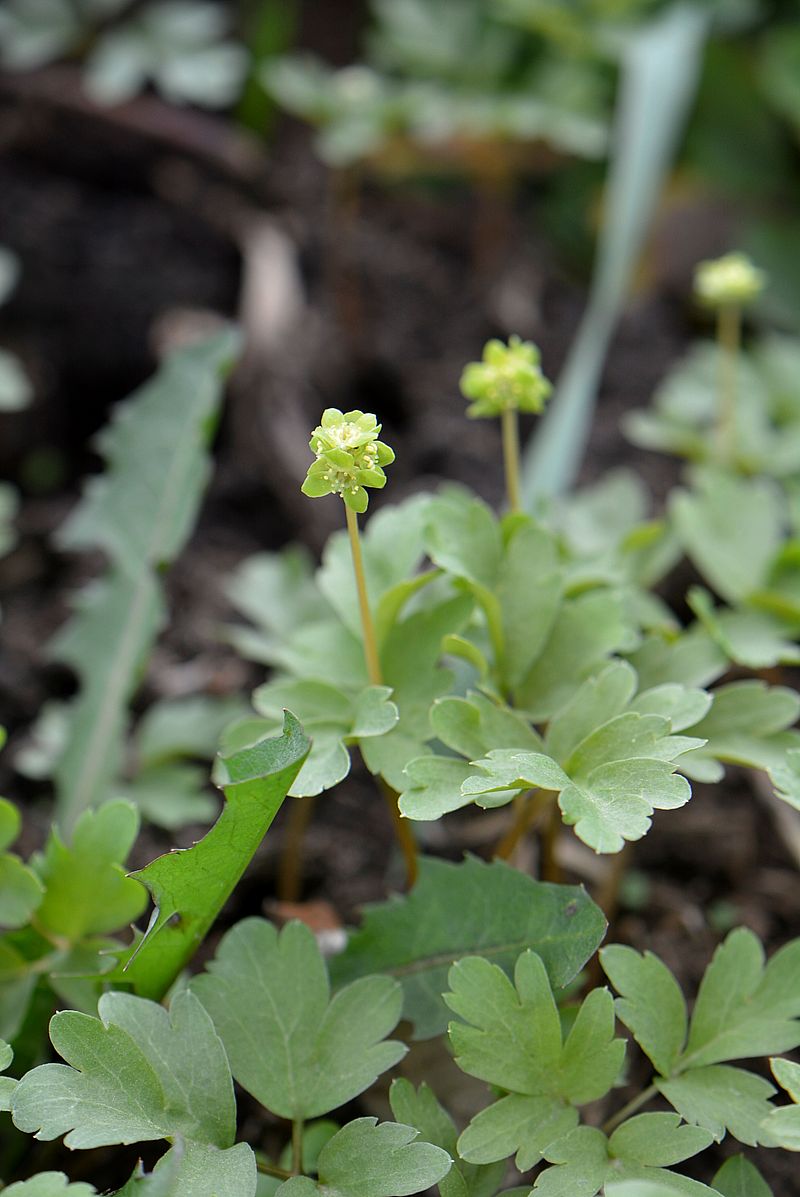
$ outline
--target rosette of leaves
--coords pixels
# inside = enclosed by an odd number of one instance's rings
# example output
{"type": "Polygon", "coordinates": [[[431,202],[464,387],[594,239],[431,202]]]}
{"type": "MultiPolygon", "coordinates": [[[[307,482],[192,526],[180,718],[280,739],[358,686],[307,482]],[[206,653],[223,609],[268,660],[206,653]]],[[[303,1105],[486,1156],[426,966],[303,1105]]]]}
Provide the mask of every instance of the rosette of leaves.
{"type": "Polygon", "coordinates": [[[456,755],[411,761],[407,769],[408,781],[399,803],[407,817],[429,819],[473,802],[488,808],[503,805],[519,794],[534,789],[557,794],[562,816],[581,839],[598,852],[619,852],[626,840],[636,840],[647,832],[654,809],[672,809],[684,805],[692,795],[688,781],[677,773],[683,755],[705,744],[700,738],[674,734],[697,724],[711,705],[711,696],[701,689],[669,684],[638,691],[636,672],[629,664],[616,660],[582,683],[569,701],[558,709],[543,734],[513,711],[498,709],[482,694],[441,700],[433,709],[431,719],[440,741],[456,755]]]}
{"type": "MultiPolygon", "coordinates": [[[[9,1088],[8,1100],[15,1126],[46,1141],[61,1137],[71,1149],[166,1140],[171,1146],[148,1182],[139,1169],[122,1193],[162,1193],[167,1197],[189,1192],[195,1197],[257,1197],[257,1161],[249,1145],[236,1142],[235,1078],[272,1112],[292,1119],[299,1126],[347,1103],[404,1055],[404,1045],[386,1038],[400,1017],[400,985],[386,976],[360,979],[331,997],[325,964],[312,934],[302,924],[290,924],[279,936],[268,923],[249,919],[225,936],[211,970],[174,996],[167,1008],[129,993],[111,992],[101,996],[96,1016],[68,1010],[57,1013],[49,1025],[52,1044],[64,1062],[37,1066],[9,1088]]],[[[451,1166],[449,1153],[421,1139],[412,1126],[363,1118],[329,1129],[312,1162],[316,1180],[298,1174],[289,1187],[305,1194],[332,1186],[345,1197],[389,1197],[421,1191],[440,1180],[451,1166]]]]}
{"type": "Polygon", "coordinates": [[[423,528],[428,500],[422,496],[379,512],[369,521],[363,541],[364,565],[385,686],[369,686],[364,658],[357,597],[346,533],[333,534],[326,547],[321,566],[315,573],[307,559],[294,549],[283,555],[261,555],[245,564],[228,589],[235,605],[257,625],[257,630],[233,629],[228,633],[243,654],[273,667],[275,676],[254,694],[257,718],[242,720],[227,731],[226,743],[243,743],[274,728],[284,705],[293,710],[312,736],[314,747],[291,792],[301,796],[329,788],[349,772],[351,748],[357,743],[370,769],[397,787],[407,760],[424,752],[431,733],[427,715],[432,701],[452,688],[453,673],[438,665],[443,637],[459,633],[473,606],[468,597],[440,589],[434,570],[418,572],[424,555],[423,528]]]}
{"type": "MultiPolygon", "coordinates": [[[[759,340],[749,349],[736,355],[735,370],[734,410],[735,432],[728,468],[743,475],[769,475],[787,482],[800,471],[800,389],[796,383],[800,364],[800,341],[786,335],[772,334],[759,340]]],[[[635,444],[679,456],[697,464],[714,464],[718,449],[715,434],[719,410],[719,349],[712,343],[697,344],[656,389],[650,408],[629,414],[624,423],[626,434],[635,444]]]]}

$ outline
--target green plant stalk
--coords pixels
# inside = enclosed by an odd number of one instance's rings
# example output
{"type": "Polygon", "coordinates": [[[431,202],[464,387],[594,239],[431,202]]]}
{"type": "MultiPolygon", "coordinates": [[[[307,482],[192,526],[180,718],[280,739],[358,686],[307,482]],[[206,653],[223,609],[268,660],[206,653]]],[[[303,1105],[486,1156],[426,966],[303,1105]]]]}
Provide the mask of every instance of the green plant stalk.
{"type": "Polygon", "coordinates": [[[520,479],[520,459],[518,413],[516,408],[505,408],[501,416],[504,466],[508,503],[511,513],[519,513],[522,509],[520,479]]]}
{"type": "Polygon", "coordinates": [[[302,1173],[303,1155],[303,1133],[304,1121],[301,1119],[294,1119],[292,1123],[292,1175],[299,1175],[302,1173]]]}
{"type": "Polygon", "coordinates": [[[657,1092],[655,1084],[651,1084],[630,1101],[602,1125],[602,1132],[607,1135],[656,1096],[657,1092]]]}
{"type": "MultiPolygon", "coordinates": [[[[376,637],[367,592],[357,514],[345,503],[347,527],[350,543],[363,633],[365,657],[369,679],[372,685],[383,685],[376,637]]],[[[413,885],[418,872],[416,843],[406,821],[402,819],[398,807],[397,794],[380,778],[379,783],[391,816],[396,838],[402,851],[406,867],[407,883],[409,887],[413,885]]]]}
{"type": "Polygon", "coordinates": [[[736,453],[736,375],[741,342],[741,307],[728,304],[719,308],[717,323],[717,336],[719,351],[719,380],[717,426],[718,449],[720,458],[726,465],[732,463],[736,453]]]}
{"type": "Polygon", "coordinates": [[[511,824],[498,843],[492,855],[496,859],[509,860],[518,845],[529,831],[539,822],[554,796],[552,791],[532,790],[518,796],[514,803],[514,814],[511,824]]]}
{"type": "Polygon", "coordinates": [[[372,685],[382,685],[382,677],[376,637],[367,592],[357,514],[345,504],[347,527],[350,542],[364,643],[364,650],[369,680],[372,685]]]}
{"type": "Polygon", "coordinates": [[[286,1170],[268,1163],[259,1159],[256,1162],[257,1171],[262,1174],[282,1180],[287,1180],[291,1178],[292,1173],[286,1170]]]}

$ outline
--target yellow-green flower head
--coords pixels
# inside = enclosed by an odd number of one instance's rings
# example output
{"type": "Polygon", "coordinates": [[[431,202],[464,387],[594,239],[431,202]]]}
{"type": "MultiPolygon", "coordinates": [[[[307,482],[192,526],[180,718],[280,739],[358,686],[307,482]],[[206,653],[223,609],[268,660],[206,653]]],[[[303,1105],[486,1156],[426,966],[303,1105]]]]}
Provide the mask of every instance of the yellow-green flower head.
{"type": "Polygon", "coordinates": [[[552,389],[551,383],[545,378],[539,366],[540,356],[538,348],[532,342],[523,342],[517,335],[512,335],[507,345],[496,339],[489,340],[484,348],[482,361],[468,363],[461,376],[460,386],[463,396],[472,401],[466,413],[471,418],[500,416],[506,410],[517,410],[528,413],[540,414],[552,389]]]}
{"type": "Polygon", "coordinates": [[[344,413],[334,407],[323,411],[321,423],[314,431],[309,444],[316,459],[309,469],[301,491],[309,497],[319,497],[329,494],[338,494],[349,507],[360,513],[366,510],[368,503],[367,487],[381,488],[387,483],[383,468],[394,461],[395,455],[392,449],[378,439],[381,428],[374,415],[355,410],[344,413]]]}
{"type": "Polygon", "coordinates": [[[695,272],[694,286],[696,296],[709,307],[743,306],[753,301],[763,289],[766,283],[766,273],[760,269],[743,253],[731,252],[718,259],[699,263],[695,272]]]}

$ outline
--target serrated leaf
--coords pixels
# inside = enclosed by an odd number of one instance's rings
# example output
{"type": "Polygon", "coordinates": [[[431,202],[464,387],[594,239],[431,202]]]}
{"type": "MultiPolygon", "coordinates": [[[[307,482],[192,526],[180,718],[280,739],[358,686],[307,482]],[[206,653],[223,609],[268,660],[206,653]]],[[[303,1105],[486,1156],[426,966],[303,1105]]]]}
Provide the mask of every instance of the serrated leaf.
{"type": "Polygon", "coordinates": [[[222,380],[234,357],[237,338],[228,331],[175,353],[165,361],[158,374],[117,409],[112,422],[98,437],[98,447],[108,463],[107,472],[91,481],[80,504],[62,531],[61,542],[67,548],[102,548],[112,561],[108,578],[57,637],[52,651],[77,670],[83,690],[72,705],[68,745],[56,768],[60,818],[69,829],[82,810],[103,800],[121,761],[127,707],[164,615],[157,573],[177,556],[191,529],[211,467],[206,446],[220,401],[222,380]]]}
{"type": "Polygon", "coordinates": [[[246,868],[277,813],[308,752],[309,743],[297,721],[287,711],[282,737],[263,741],[229,757],[218,757],[218,783],[225,794],[225,804],[219,818],[203,839],[190,848],[161,856],[133,875],[149,890],[155,909],[146,933],[118,977],[144,996],[161,998],[201,943],[246,868]]]}
{"type": "Polygon", "coordinates": [[[234,606],[252,622],[257,630],[227,626],[226,637],[244,657],[265,664],[273,664],[282,643],[296,628],[315,623],[330,616],[330,607],[317,588],[312,560],[307,550],[301,546],[292,545],[278,553],[258,553],[248,558],[240,565],[226,585],[225,591],[234,606]]]}
{"type": "MultiPolygon", "coordinates": [[[[436,1146],[418,1140],[417,1131],[411,1127],[391,1122],[378,1124],[376,1118],[364,1117],[350,1122],[332,1137],[321,1151],[318,1163],[319,1187],[327,1197],[403,1197],[423,1191],[442,1179],[450,1169],[451,1159],[447,1152],[436,1146]]],[[[291,1180],[278,1192],[291,1197],[291,1180]]]]}
{"type": "Polygon", "coordinates": [[[425,549],[433,562],[451,574],[491,591],[496,585],[502,557],[502,543],[499,526],[489,507],[479,498],[460,492],[452,492],[432,499],[426,509],[425,549]]]}
{"type": "Polygon", "coordinates": [[[504,1175],[505,1165],[503,1161],[483,1165],[479,1162],[469,1162],[457,1152],[457,1128],[428,1085],[424,1083],[416,1090],[406,1078],[398,1078],[392,1082],[389,1096],[393,1115],[402,1124],[413,1126],[425,1141],[441,1148],[449,1154],[453,1161],[450,1171],[439,1183],[440,1197],[493,1197],[504,1175]]]}
{"type": "Polygon", "coordinates": [[[105,804],[95,811],[84,811],[75,826],[70,844],[63,841],[57,828],[53,828],[40,864],[40,872],[45,888],[45,895],[38,909],[38,922],[49,931],[73,944],[88,935],[97,935],[118,930],[139,916],[146,906],[147,894],[139,882],[126,874],[123,866],[138,833],[139,821],[135,808],[127,802],[115,801],[105,804]]]}
{"type": "Polygon", "coordinates": [[[449,1034],[460,1069],[503,1089],[525,1095],[558,1098],[574,1106],[598,1099],[609,1091],[620,1073],[625,1051],[625,1041],[614,1038],[614,1016],[612,996],[605,989],[595,989],[583,1003],[565,1041],[562,1037],[561,1021],[545,966],[536,954],[528,950],[517,959],[513,986],[503,969],[480,957],[468,957],[455,964],[449,972],[450,993],[445,994],[445,1002],[464,1022],[450,1022],[449,1034]]]}
{"type": "Polygon", "coordinates": [[[693,1067],[790,1050],[800,1044],[800,992],[796,983],[797,971],[800,966],[800,940],[794,940],[774,954],[765,967],[763,950],[756,936],[744,927],[732,931],[715,953],[701,983],[691,1022],[688,1043],[680,1067],[693,1067]]]}
{"type": "Polygon", "coordinates": [[[193,994],[180,992],[172,1001],[169,1014],[158,1004],[120,992],[103,994],[98,1005],[99,1019],[72,1011],[57,1013],[50,1022],[51,1042],[67,1064],[45,1064],[24,1075],[12,1097],[12,1117],[18,1128],[47,1141],[64,1135],[65,1146],[83,1149],[111,1144],[123,1144],[183,1136],[220,1147],[231,1146],[235,1131],[235,1103],[231,1078],[224,1050],[208,1015],[193,994]],[[202,1060],[202,1070],[197,1070],[196,1061],[202,1060]]]}
{"type": "Polygon", "coordinates": [[[460,864],[422,858],[419,879],[409,895],[367,908],[362,928],[351,936],[346,949],[330,963],[335,984],[380,971],[399,978],[404,990],[404,1017],[414,1022],[416,1038],[428,1038],[445,1031],[448,1013],[440,995],[446,990],[448,969],[455,960],[478,953],[510,972],[520,952],[532,948],[544,962],[553,987],[559,988],[569,983],[598,946],[606,928],[603,914],[581,888],[537,882],[499,861],[488,864],[471,857],[460,864]]]}
{"type": "Polygon", "coordinates": [[[601,964],[610,981],[621,996],[616,1003],[617,1015],[662,1076],[670,1076],[684,1048],[688,1025],[686,1004],[681,990],[672,974],[658,957],[648,951],[641,955],[631,947],[612,945],[599,951],[601,964]]]}
{"type": "Polygon", "coordinates": [[[726,1065],[710,1065],[702,1068],[695,1068],[667,1080],[659,1079],[655,1082],[657,1087],[686,1122],[704,1127],[720,1142],[728,1130],[741,1143],[757,1146],[760,1142],[770,1146],[769,1138],[761,1133],[761,1125],[772,1109],[769,1099],[776,1091],[768,1081],[752,1073],[726,1065]]]}
{"type": "Polygon", "coordinates": [[[653,635],[646,638],[639,647],[626,654],[637,672],[641,689],[647,689],[667,683],[676,683],[691,687],[705,687],[724,674],[727,668],[727,660],[725,654],[702,627],[695,625],[687,631],[675,636],[653,635]]]}
{"type": "Polygon", "coordinates": [[[322,1115],[353,1099],[406,1054],[403,1044],[385,1039],[399,1020],[402,1004],[401,987],[388,977],[365,977],[340,990],[331,1001],[327,970],[313,934],[301,923],[290,923],[279,936],[271,924],[253,918],[240,923],[225,936],[206,974],[192,980],[191,987],[210,1013],[226,1048],[236,1080],[272,1112],[286,1118],[304,1120],[322,1115]]]}
{"type": "Polygon", "coordinates": [[[727,1160],[716,1174],[712,1182],[716,1190],[725,1197],[773,1197],[772,1190],[763,1179],[757,1168],[741,1154],[727,1160]]]}

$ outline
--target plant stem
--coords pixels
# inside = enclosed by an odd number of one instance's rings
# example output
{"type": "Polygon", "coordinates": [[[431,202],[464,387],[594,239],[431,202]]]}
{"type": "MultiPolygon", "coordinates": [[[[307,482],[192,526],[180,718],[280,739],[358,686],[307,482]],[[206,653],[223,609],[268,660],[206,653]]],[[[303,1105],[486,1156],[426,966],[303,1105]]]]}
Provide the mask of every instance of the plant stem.
{"type": "Polygon", "coordinates": [[[518,414],[516,408],[505,408],[501,416],[504,465],[508,502],[511,513],[521,512],[519,432],[518,425],[518,414]]]}
{"type": "Polygon", "coordinates": [[[294,1119],[292,1123],[292,1175],[301,1175],[303,1162],[303,1128],[304,1124],[303,1119],[294,1119]]]}
{"type": "Polygon", "coordinates": [[[367,593],[357,514],[345,503],[347,527],[350,542],[364,642],[364,649],[368,675],[372,685],[382,685],[382,678],[376,638],[367,593]]]}
{"type": "Polygon", "coordinates": [[[258,1172],[278,1179],[285,1180],[290,1179],[293,1173],[279,1167],[270,1164],[264,1161],[257,1159],[256,1164],[258,1172]]]}
{"type": "Polygon", "coordinates": [[[733,463],[736,451],[736,377],[741,338],[741,309],[735,305],[723,305],[718,311],[717,332],[719,355],[719,386],[717,432],[719,456],[725,464],[733,463]]]}
{"type": "Polygon", "coordinates": [[[655,1085],[651,1084],[623,1107],[603,1124],[602,1130],[604,1134],[609,1134],[618,1126],[653,1098],[658,1092],[655,1085]]]}
{"type": "Polygon", "coordinates": [[[539,820],[554,797],[553,791],[532,790],[524,794],[518,795],[514,803],[514,818],[492,854],[493,858],[506,860],[510,859],[518,844],[539,820]]]}
{"type": "Polygon", "coordinates": [[[278,869],[277,894],[280,902],[296,902],[300,899],[302,888],[302,875],[303,843],[313,813],[314,797],[289,799],[289,809],[281,856],[278,869]]]}
{"type": "Polygon", "coordinates": [[[403,818],[399,811],[397,792],[382,778],[377,778],[389,811],[395,835],[403,856],[406,872],[406,883],[409,890],[417,880],[418,872],[417,845],[407,819],[403,818]]]}
{"type": "MultiPolygon", "coordinates": [[[[353,510],[345,504],[347,526],[350,542],[363,633],[365,657],[369,679],[373,685],[382,685],[383,681],[374,627],[367,593],[357,516],[353,510]]],[[[407,884],[409,888],[414,884],[418,872],[416,843],[407,821],[400,816],[397,793],[380,777],[379,784],[387,804],[392,821],[395,835],[402,852],[406,867],[407,884]]]]}
{"type": "Polygon", "coordinates": [[[562,872],[556,856],[556,849],[558,838],[561,828],[561,816],[558,804],[554,801],[548,809],[546,821],[541,838],[542,863],[540,872],[542,880],[553,883],[562,883],[562,872]]]}

